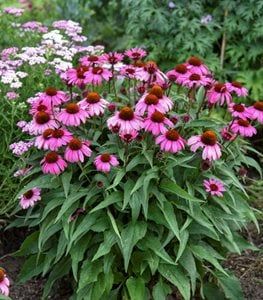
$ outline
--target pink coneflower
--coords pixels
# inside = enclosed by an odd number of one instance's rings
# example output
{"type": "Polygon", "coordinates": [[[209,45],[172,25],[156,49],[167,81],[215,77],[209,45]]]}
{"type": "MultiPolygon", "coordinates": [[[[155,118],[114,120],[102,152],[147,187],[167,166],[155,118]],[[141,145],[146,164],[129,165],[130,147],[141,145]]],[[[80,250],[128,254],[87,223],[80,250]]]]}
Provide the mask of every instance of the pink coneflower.
{"type": "Polygon", "coordinates": [[[1,294],[5,296],[9,296],[9,288],[10,282],[8,278],[7,277],[5,270],[2,268],[0,268],[0,290],[1,294]]]}
{"type": "Polygon", "coordinates": [[[171,99],[164,95],[163,89],[160,86],[156,85],[150,89],[150,93],[147,93],[141,97],[137,104],[136,103],[135,109],[136,113],[142,116],[145,112],[152,113],[156,110],[161,111],[159,112],[165,113],[172,109],[173,105],[173,103],[171,99]]]}
{"type": "Polygon", "coordinates": [[[236,139],[237,135],[232,132],[229,127],[229,126],[222,128],[222,131],[221,129],[220,133],[222,137],[225,141],[232,141],[236,139]]]}
{"type": "Polygon", "coordinates": [[[68,145],[65,151],[64,157],[67,161],[72,163],[77,162],[84,162],[84,158],[85,156],[90,157],[92,152],[90,148],[89,149],[90,143],[89,141],[82,141],[77,138],[72,138],[68,144],[68,145]]]}
{"type": "Polygon", "coordinates": [[[202,86],[206,86],[210,84],[211,84],[211,79],[203,75],[195,73],[190,73],[184,78],[186,79],[182,80],[182,85],[183,85],[189,88],[197,87],[202,86]]]}
{"type": "Polygon", "coordinates": [[[120,72],[119,70],[120,75],[124,76],[124,77],[132,79],[136,78],[136,67],[135,67],[131,65],[126,65],[122,67],[121,66],[120,72]]]}
{"type": "Polygon", "coordinates": [[[52,108],[51,105],[45,104],[43,104],[43,100],[39,98],[39,99],[31,103],[31,107],[29,111],[30,114],[33,115],[41,111],[48,112],[46,113],[50,113],[52,112],[52,108]]]}
{"type": "Polygon", "coordinates": [[[41,135],[36,137],[34,144],[38,149],[42,149],[47,150],[49,149],[49,143],[51,136],[52,138],[52,134],[54,130],[55,129],[49,128],[45,130],[41,135]]]}
{"type": "Polygon", "coordinates": [[[56,175],[58,175],[62,172],[64,171],[67,166],[67,164],[62,158],[62,157],[55,152],[49,152],[43,159],[40,163],[41,163],[43,173],[48,173],[56,175]]]}
{"type": "Polygon", "coordinates": [[[137,61],[135,60],[139,60],[141,59],[147,55],[147,52],[141,48],[133,48],[126,50],[124,53],[125,55],[131,59],[137,61]]]}
{"type": "Polygon", "coordinates": [[[66,72],[67,83],[73,85],[75,85],[81,88],[84,87],[85,83],[84,82],[85,77],[84,74],[85,73],[89,70],[89,67],[81,65],[76,68],[68,69],[66,72]]]}
{"type": "Polygon", "coordinates": [[[228,105],[231,103],[232,99],[232,97],[225,84],[221,83],[215,83],[210,90],[208,90],[207,94],[208,102],[211,104],[219,103],[220,105],[224,105],[225,101],[228,105]]]}
{"type": "Polygon", "coordinates": [[[79,105],[84,109],[86,109],[90,117],[91,116],[98,116],[103,114],[109,102],[102,98],[101,97],[98,93],[94,92],[89,92],[88,94],[87,92],[86,98],[79,102],[79,105]]]}
{"type": "Polygon", "coordinates": [[[41,195],[40,197],[41,191],[41,189],[39,188],[34,188],[30,190],[29,190],[18,198],[20,198],[20,205],[23,209],[27,209],[29,207],[33,207],[37,201],[41,200],[41,195]]]}
{"type": "Polygon", "coordinates": [[[250,137],[257,133],[257,132],[256,128],[252,126],[248,120],[240,119],[238,119],[233,122],[230,129],[234,132],[234,133],[239,134],[244,137],[250,137]]]}
{"type": "Polygon", "coordinates": [[[39,112],[35,114],[33,119],[33,123],[31,127],[30,132],[34,134],[42,134],[46,129],[51,128],[57,128],[58,126],[57,122],[54,120],[52,115],[44,111],[39,111],[39,112]]]}
{"type": "Polygon", "coordinates": [[[263,123],[263,101],[258,101],[254,103],[253,106],[248,107],[248,111],[250,115],[250,119],[256,120],[261,123],[263,123]]]}
{"type": "Polygon", "coordinates": [[[156,144],[160,144],[160,147],[162,151],[168,152],[175,153],[184,149],[185,147],[186,142],[185,141],[179,134],[175,129],[169,129],[163,134],[156,138],[156,144]]]}
{"type": "Polygon", "coordinates": [[[135,130],[130,131],[129,133],[121,132],[119,135],[122,140],[127,143],[129,143],[136,139],[137,135],[138,137],[138,132],[135,130]]]}
{"type": "Polygon", "coordinates": [[[58,113],[57,119],[63,124],[69,126],[78,126],[82,123],[85,123],[87,118],[89,117],[89,116],[88,112],[81,107],[76,103],[68,103],[64,109],[63,108],[59,114],[58,113]]]}
{"type": "Polygon", "coordinates": [[[69,99],[66,93],[62,91],[60,91],[53,87],[48,87],[45,91],[44,93],[40,93],[39,97],[42,101],[42,104],[48,107],[59,105],[65,102],[69,99]]]}
{"type": "Polygon", "coordinates": [[[250,114],[248,110],[244,104],[240,103],[240,104],[235,103],[231,103],[228,105],[228,109],[232,116],[232,117],[236,117],[244,119],[250,118],[250,114]]]}
{"type": "Polygon", "coordinates": [[[223,197],[223,193],[225,190],[224,185],[221,181],[214,179],[210,179],[208,180],[204,180],[203,183],[204,186],[207,193],[208,193],[212,196],[223,197]]]}
{"type": "Polygon", "coordinates": [[[48,140],[48,145],[49,149],[53,151],[57,151],[60,147],[67,145],[72,138],[72,132],[71,134],[68,130],[63,128],[58,128],[60,129],[54,129],[51,134],[50,138],[48,140]]]}
{"type": "Polygon", "coordinates": [[[108,52],[110,53],[106,53],[101,56],[101,60],[106,63],[108,63],[112,65],[117,64],[117,63],[122,61],[124,57],[124,55],[120,53],[116,52],[108,52]]]}
{"type": "Polygon", "coordinates": [[[189,58],[186,64],[189,71],[192,73],[203,75],[205,75],[209,74],[209,70],[205,64],[204,64],[202,60],[197,57],[193,56],[189,58]]]}
{"type": "Polygon", "coordinates": [[[167,118],[166,118],[164,114],[156,110],[157,111],[153,112],[150,116],[145,119],[144,124],[144,129],[149,132],[150,132],[154,135],[164,134],[167,130],[166,125],[169,127],[173,127],[173,123],[167,118]]]}
{"type": "Polygon", "coordinates": [[[179,84],[182,84],[185,79],[186,78],[187,78],[190,72],[189,71],[186,64],[180,64],[176,66],[175,67],[174,69],[167,72],[166,75],[170,81],[175,82],[179,84]]]}
{"type": "Polygon", "coordinates": [[[94,66],[96,64],[100,64],[102,61],[101,56],[94,55],[90,55],[88,56],[87,56],[80,58],[80,62],[82,66],[94,66]]]}
{"type": "Polygon", "coordinates": [[[199,147],[203,148],[203,151],[202,156],[203,160],[207,160],[206,159],[210,161],[219,159],[222,155],[220,147],[217,141],[217,137],[215,133],[210,130],[206,130],[202,135],[192,136],[188,141],[188,145],[190,146],[190,150],[194,152],[196,152],[199,147]]]}
{"type": "Polygon", "coordinates": [[[108,81],[109,81],[112,76],[112,73],[108,70],[104,68],[97,66],[95,67],[90,67],[88,71],[84,73],[85,77],[84,82],[86,84],[100,85],[101,84],[103,80],[108,81]]]}
{"type": "Polygon", "coordinates": [[[106,153],[105,153],[96,157],[94,161],[95,166],[98,171],[103,171],[101,172],[108,173],[113,165],[114,168],[115,167],[119,165],[119,163],[116,157],[116,156],[106,153]]]}
{"type": "Polygon", "coordinates": [[[242,97],[246,97],[248,94],[248,90],[244,87],[243,87],[241,83],[236,81],[232,81],[234,82],[230,82],[226,83],[226,88],[227,86],[228,91],[232,93],[233,91],[237,96],[242,97]]]}
{"type": "Polygon", "coordinates": [[[115,112],[115,114],[107,120],[107,124],[109,128],[109,129],[113,130],[112,129],[117,126],[119,128],[119,132],[128,133],[129,133],[134,130],[138,131],[142,128],[143,124],[142,122],[142,118],[135,113],[134,112],[130,107],[124,107],[119,111],[115,112]]]}
{"type": "Polygon", "coordinates": [[[142,67],[138,67],[136,71],[136,78],[139,80],[147,82],[149,84],[156,81],[162,83],[166,81],[167,79],[166,75],[158,69],[157,64],[153,61],[147,61],[142,67]]]}

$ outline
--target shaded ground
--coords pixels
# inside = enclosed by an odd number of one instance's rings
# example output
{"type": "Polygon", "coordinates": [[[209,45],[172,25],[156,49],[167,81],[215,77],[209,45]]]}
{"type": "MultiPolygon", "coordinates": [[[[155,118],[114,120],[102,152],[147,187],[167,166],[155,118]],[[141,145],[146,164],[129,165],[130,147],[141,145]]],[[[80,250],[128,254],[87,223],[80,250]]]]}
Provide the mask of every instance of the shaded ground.
{"type": "MultiPolygon", "coordinates": [[[[263,256],[262,252],[245,251],[241,256],[237,255],[230,255],[224,265],[235,273],[236,276],[240,279],[245,297],[248,300],[262,300],[263,290],[263,256]]],[[[0,265],[8,271],[8,275],[11,281],[10,297],[14,300],[41,300],[41,296],[45,280],[46,279],[39,278],[31,280],[24,284],[16,284],[17,277],[23,261],[21,258],[13,258],[9,256],[0,261],[0,265]]],[[[13,252],[17,249],[27,233],[16,229],[10,233],[0,234],[0,257],[7,253],[13,252]],[[12,236],[12,240],[10,240],[10,236],[12,236]]],[[[248,230],[244,232],[244,236],[262,250],[263,248],[263,236],[262,232],[263,228],[263,221],[260,222],[261,232],[259,235],[255,227],[252,223],[248,228],[248,230]]],[[[68,300],[70,295],[68,286],[70,285],[67,282],[63,281],[53,288],[53,295],[48,298],[54,300],[68,300]]]]}

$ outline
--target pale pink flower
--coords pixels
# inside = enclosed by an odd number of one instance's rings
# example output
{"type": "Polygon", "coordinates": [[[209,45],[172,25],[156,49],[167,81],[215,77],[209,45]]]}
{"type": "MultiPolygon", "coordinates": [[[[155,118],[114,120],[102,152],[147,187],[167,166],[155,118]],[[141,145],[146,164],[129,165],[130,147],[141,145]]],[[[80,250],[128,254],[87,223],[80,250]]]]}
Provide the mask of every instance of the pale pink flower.
{"type": "Polygon", "coordinates": [[[23,209],[27,209],[29,207],[33,207],[37,201],[41,200],[41,195],[40,197],[41,191],[41,189],[36,187],[29,190],[18,198],[20,198],[20,205],[23,209]]]}
{"type": "Polygon", "coordinates": [[[107,154],[109,153],[105,153],[100,155],[99,155],[95,158],[94,163],[95,165],[97,170],[106,173],[110,172],[111,167],[115,167],[119,165],[119,163],[115,155],[107,154]]]}
{"type": "Polygon", "coordinates": [[[129,133],[134,130],[138,131],[142,128],[143,124],[142,122],[142,118],[135,113],[130,107],[125,107],[120,110],[121,111],[116,111],[114,115],[107,120],[107,124],[110,130],[111,129],[116,126],[119,128],[119,132],[129,133]]]}
{"type": "Polygon", "coordinates": [[[182,82],[181,84],[189,88],[197,87],[202,86],[206,86],[212,83],[210,78],[200,74],[194,73],[189,73],[182,82]]]}
{"type": "Polygon", "coordinates": [[[129,143],[136,139],[137,135],[138,137],[138,132],[135,130],[130,131],[129,133],[121,132],[119,135],[122,140],[127,143],[129,143]]]}
{"type": "Polygon", "coordinates": [[[88,71],[84,73],[85,78],[84,81],[85,84],[99,85],[102,84],[102,80],[109,81],[112,76],[112,72],[104,68],[97,66],[95,67],[90,67],[88,71]]]}
{"type": "Polygon", "coordinates": [[[79,102],[79,105],[88,112],[88,113],[90,117],[94,116],[98,116],[104,114],[105,109],[109,103],[105,99],[101,98],[101,97],[98,93],[94,92],[89,92],[88,94],[87,92],[86,98],[79,102]]]}
{"type": "Polygon", "coordinates": [[[81,65],[76,68],[72,68],[67,70],[66,73],[66,80],[68,84],[77,86],[81,88],[85,86],[84,80],[85,80],[84,72],[85,74],[89,69],[89,67],[81,65]]]}
{"type": "Polygon", "coordinates": [[[44,111],[40,111],[34,115],[32,126],[30,128],[30,133],[33,134],[42,134],[46,129],[51,128],[57,128],[58,126],[57,122],[54,120],[52,115],[44,111]]]}
{"type": "Polygon", "coordinates": [[[203,75],[206,75],[210,73],[208,67],[204,64],[202,60],[197,57],[193,56],[189,58],[186,64],[189,71],[192,73],[203,75]]]}
{"type": "Polygon", "coordinates": [[[69,126],[78,126],[82,123],[85,123],[87,118],[89,117],[89,116],[88,112],[81,107],[81,106],[76,103],[68,103],[65,108],[61,110],[61,112],[57,115],[57,119],[63,124],[69,126]]]}
{"type": "Polygon", "coordinates": [[[30,107],[29,113],[32,115],[36,114],[38,112],[42,111],[46,112],[50,114],[52,113],[52,106],[47,103],[45,104],[43,104],[43,99],[39,98],[37,100],[32,102],[31,105],[31,109],[30,107]]]}
{"type": "Polygon", "coordinates": [[[204,180],[203,183],[204,186],[207,193],[208,193],[212,196],[223,197],[223,192],[225,191],[224,184],[220,181],[216,179],[210,179],[208,180],[204,180]]]}
{"type": "Polygon", "coordinates": [[[263,101],[258,101],[254,103],[253,106],[248,107],[248,111],[250,115],[249,118],[255,120],[256,120],[261,123],[263,123],[263,101]]]}
{"type": "Polygon", "coordinates": [[[191,152],[196,152],[198,148],[202,148],[203,149],[202,158],[204,160],[208,159],[207,160],[211,161],[212,160],[216,160],[220,158],[222,154],[221,151],[219,144],[217,141],[217,137],[215,133],[210,130],[206,130],[202,135],[192,136],[188,141],[188,146],[189,144],[191,152]]]}
{"type": "Polygon", "coordinates": [[[145,131],[151,132],[154,135],[165,134],[165,133],[167,130],[166,126],[171,127],[173,126],[173,123],[162,113],[156,110],[156,111],[149,115],[144,121],[144,127],[145,131]]]}
{"type": "Polygon", "coordinates": [[[228,91],[232,93],[233,92],[239,97],[245,97],[248,95],[248,91],[247,88],[243,87],[241,83],[236,81],[232,81],[234,82],[230,82],[226,83],[226,88],[227,86],[228,91]]]}
{"type": "Polygon", "coordinates": [[[49,149],[53,151],[57,151],[60,147],[67,145],[72,138],[72,133],[70,133],[67,129],[63,128],[58,128],[60,129],[54,129],[48,141],[48,145],[49,149]]]}
{"type": "Polygon", "coordinates": [[[186,142],[185,141],[179,134],[176,129],[170,129],[163,132],[165,133],[161,135],[156,138],[156,144],[160,144],[161,151],[162,150],[166,152],[176,153],[179,151],[183,150],[185,147],[186,142]]]}
{"type": "Polygon", "coordinates": [[[72,163],[77,162],[84,162],[84,158],[85,156],[90,157],[92,152],[90,148],[89,149],[90,143],[89,141],[82,141],[76,138],[72,138],[69,142],[67,147],[65,151],[64,157],[67,161],[72,163]]]}
{"type": "Polygon", "coordinates": [[[39,97],[41,101],[42,99],[42,104],[48,107],[51,107],[62,104],[63,103],[68,101],[69,99],[69,98],[65,92],[57,90],[56,88],[50,87],[46,89],[45,92],[41,93],[40,93],[39,97]]]}
{"type": "Polygon", "coordinates": [[[187,67],[187,64],[180,64],[176,66],[175,65],[174,69],[167,72],[166,75],[171,82],[175,82],[179,84],[182,84],[189,75],[190,72],[189,71],[187,67]]]}
{"type": "Polygon", "coordinates": [[[238,119],[233,122],[230,128],[234,133],[239,134],[244,137],[251,137],[257,133],[257,132],[256,128],[252,126],[248,120],[240,119],[238,119]]]}
{"type": "Polygon", "coordinates": [[[122,61],[124,57],[124,55],[120,53],[116,52],[108,52],[110,53],[106,53],[101,56],[101,60],[106,63],[112,64],[112,65],[122,61]]]}
{"type": "Polygon", "coordinates": [[[214,104],[219,103],[219,105],[224,105],[224,103],[230,104],[232,100],[232,97],[225,84],[221,83],[215,83],[209,91],[208,89],[207,96],[208,101],[210,104],[214,104]]]}
{"type": "Polygon", "coordinates": [[[12,100],[14,100],[18,98],[19,96],[19,94],[15,92],[7,92],[6,95],[7,99],[12,100]]]}
{"type": "Polygon", "coordinates": [[[154,82],[158,82],[161,83],[166,82],[168,78],[167,77],[163,72],[158,69],[157,64],[153,61],[148,61],[142,67],[138,67],[136,71],[136,78],[139,80],[147,82],[149,84],[154,82]]]}
{"type": "Polygon", "coordinates": [[[41,163],[43,173],[48,173],[56,175],[58,175],[62,172],[64,171],[67,166],[67,164],[60,155],[59,155],[55,152],[50,152],[45,155],[45,157],[41,160],[40,165],[41,163]]]}
{"type": "Polygon", "coordinates": [[[228,105],[228,109],[232,116],[232,117],[236,117],[244,119],[250,118],[250,114],[248,110],[244,104],[240,103],[240,104],[235,103],[231,103],[228,105]]]}
{"type": "Polygon", "coordinates": [[[102,60],[101,56],[95,55],[88,55],[90,56],[85,56],[81,58],[79,59],[81,60],[79,60],[82,66],[95,66],[93,65],[98,64],[102,63],[103,60],[102,60]]]}
{"type": "Polygon", "coordinates": [[[144,49],[140,48],[133,48],[126,50],[124,53],[125,55],[131,59],[136,60],[134,61],[139,60],[141,59],[147,55],[147,53],[144,49]]]}
{"type": "Polygon", "coordinates": [[[13,175],[15,177],[20,177],[24,176],[29,173],[32,168],[32,165],[31,167],[25,168],[20,169],[16,171],[13,175]]]}
{"type": "Polygon", "coordinates": [[[0,293],[5,296],[9,296],[9,290],[10,282],[8,278],[4,269],[2,268],[0,268],[0,293]]]}
{"type": "Polygon", "coordinates": [[[136,67],[135,67],[131,65],[123,65],[125,66],[121,67],[120,72],[119,70],[120,75],[124,76],[124,77],[132,79],[136,78],[136,67]]]}

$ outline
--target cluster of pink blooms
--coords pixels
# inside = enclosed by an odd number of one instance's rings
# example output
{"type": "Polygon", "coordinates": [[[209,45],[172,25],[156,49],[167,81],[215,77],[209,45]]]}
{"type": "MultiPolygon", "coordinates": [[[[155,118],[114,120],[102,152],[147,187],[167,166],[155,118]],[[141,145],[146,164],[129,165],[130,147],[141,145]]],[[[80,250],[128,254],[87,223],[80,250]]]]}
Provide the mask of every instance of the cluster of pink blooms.
{"type": "MultiPolygon", "coordinates": [[[[82,163],[88,158],[92,159],[95,170],[107,173],[113,168],[119,166],[120,162],[115,154],[100,149],[97,154],[92,146],[92,142],[80,136],[78,128],[89,128],[89,121],[106,118],[107,130],[118,136],[124,144],[139,141],[143,133],[148,133],[159,147],[161,151],[175,154],[189,147],[191,152],[197,152],[200,148],[203,161],[210,164],[222,156],[223,143],[232,142],[239,135],[243,137],[250,137],[257,132],[251,121],[256,120],[262,123],[263,119],[263,101],[258,101],[248,108],[242,103],[232,101],[234,97],[243,97],[247,95],[247,90],[238,82],[220,83],[214,80],[208,68],[199,58],[193,57],[164,74],[153,61],[142,61],[146,55],[145,49],[133,48],[122,53],[112,52],[99,55],[91,54],[80,58],[78,67],[70,68],[59,76],[69,91],[60,90],[54,87],[49,87],[28,100],[30,107],[29,112],[32,118],[30,122],[20,121],[18,125],[24,132],[28,132],[31,137],[30,142],[34,144],[35,148],[45,151],[40,163],[43,173],[58,175],[67,169],[70,163],[82,163]],[[232,117],[232,121],[218,133],[210,129],[204,130],[196,135],[185,137],[181,130],[190,115],[175,116],[173,111],[175,102],[169,97],[169,88],[175,83],[184,87],[189,94],[195,92],[201,86],[205,87],[204,105],[209,109],[217,105],[221,106],[226,105],[229,112],[232,117]],[[98,89],[103,89],[103,83],[111,87],[116,91],[115,80],[134,81],[134,89],[129,85],[128,95],[133,92],[134,97],[128,97],[131,104],[120,106],[98,93],[98,89]],[[130,64],[125,64],[123,60],[129,60],[130,64]]],[[[223,183],[216,179],[210,179],[203,182],[205,189],[210,195],[221,197],[225,189],[223,183]]],[[[37,187],[21,196],[21,206],[25,208],[32,205],[40,199],[40,191],[37,187]]]]}
{"type": "Polygon", "coordinates": [[[10,282],[8,278],[4,269],[2,268],[0,268],[0,294],[4,295],[5,296],[9,296],[9,290],[10,282]]]}
{"type": "Polygon", "coordinates": [[[22,8],[11,7],[7,7],[3,9],[3,12],[7,14],[12,15],[19,17],[20,16],[24,13],[24,9],[22,8]]]}
{"type": "Polygon", "coordinates": [[[30,141],[29,142],[19,141],[19,142],[11,144],[9,147],[13,154],[19,156],[23,155],[26,152],[34,145],[34,143],[30,141]]]}

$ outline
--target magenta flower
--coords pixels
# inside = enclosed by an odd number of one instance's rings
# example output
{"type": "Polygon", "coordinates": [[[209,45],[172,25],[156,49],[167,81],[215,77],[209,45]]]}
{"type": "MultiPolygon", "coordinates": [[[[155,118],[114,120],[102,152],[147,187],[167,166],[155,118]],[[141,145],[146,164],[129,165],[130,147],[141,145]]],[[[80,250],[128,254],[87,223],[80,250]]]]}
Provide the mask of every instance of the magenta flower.
{"type": "Polygon", "coordinates": [[[129,133],[134,130],[138,131],[142,128],[143,124],[142,122],[142,118],[135,113],[134,112],[130,107],[124,107],[119,111],[115,112],[115,114],[107,120],[107,124],[109,128],[109,129],[113,130],[112,129],[117,126],[119,128],[119,132],[129,133]]]}
{"type": "Polygon", "coordinates": [[[106,173],[110,172],[110,170],[112,166],[115,167],[119,165],[119,163],[116,157],[116,156],[106,153],[100,155],[95,158],[94,163],[96,167],[97,170],[106,173]]]}
{"type": "Polygon", "coordinates": [[[236,81],[232,81],[234,82],[230,82],[226,83],[226,86],[228,90],[231,94],[233,92],[239,97],[246,97],[248,94],[248,90],[244,87],[243,87],[241,83],[236,81]]]}
{"type": "Polygon", "coordinates": [[[32,102],[31,104],[31,108],[30,108],[29,112],[31,115],[35,115],[36,113],[41,112],[41,111],[46,112],[50,114],[52,113],[52,106],[47,104],[47,102],[44,106],[43,101],[43,99],[38,98],[37,100],[32,102]]]}
{"type": "Polygon", "coordinates": [[[69,126],[78,126],[82,123],[85,123],[87,118],[89,117],[89,113],[77,104],[75,103],[68,103],[64,109],[63,108],[59,114],[58,113],[57,119],[63,124],[69,126]]]}
{"type": "Polygon", "coordinates": [[[202,60],[197,57],[193,56],[189,58],[186,64],[188,69],[191,73],[202,75],[206,75],[210,73],[207,67],[203,62],[202,60]]]}
{"type": "Polygon", "coordinates": [[[230,103],[228,106],[228,109],[232,116],[232,117],[236,117],[244,119],[250,118],[250,114],[248,110],[245,105],[241,103],[239,104],[234,103],[230,103]]]}
{"type": "Polygon", "coordinates": [[[116,52],[108,52],[110,53],[106,53],[101,56],[101,60],[106,63],[108,63],[112,65],[117,64],[117,63],[122,61],[124,57],[124,55],[120,53],[116,52]]]}
{"type": "Polygon", "coordinates": [[[184,80],[183,78],[181,84],[189,88],[197,87],[202,86],[206,86],[212,83],[210,78],[203,75],[202,75],[195,73],[189,73],[185,78],[184,80]]]}
{"type": "Polygon", "coordinates": [[[68,130],[63,128],[61,128],[57,129],[51,130],[53,131],[49,133],[48,130],[43,133],[43,137],[44,143],[43,147],[45,150],[49,149],[53,151],[57,151],[60,147],[67,145],[70,140],[72,139],[72,135],[68,130]]]}
{"type": "Polygon", "coordinates": [[[101,97],[98,93],[94,92],[89,92],[86,96],[86,98],[79,102],[80,107],[81,107],[87,111],[90,117],[94,116],[98,116],[104,114],[105,108],[107,107],[108,103],[109,102],[102,98],[101,97]]]}
{"type": "Polygon", "coordinates": [[[137,135],[138,137],[138,132],[135,130],[130,131],[129,133],[121,132],[119,135],[122,140],[127,143],[129,143],[136,139],[137,135]]]}
{"type": "Polygon", "coordinates": [[[101,56],[93,55],[88,55],[90,56],[85,56],[81,58],[79,59],[81,60],[79,60],[82,66],[94,66],[95,64],[99,64],[103,61],[102,60],[101,56]]]}
{"type": "Polygon", "coordinates": [[[84,73],[85,78],[84,81],[85,84],[99,85],[102,84],[102,80],[109,81],[112,76],[112,73],[108,70],[104,68],[97,66],[95,67],[91,67],[88,71],[84,73]]]}
{"type": "Polygon", "coordinates": [[[90,148],[89,149],[90,143],[89,141],[82,141],[76,138],[72,138],[68,144],[68,145],[65,151],[64,157],[67,161],[72,163],[77,162],[84,162],[84,158],[85,156],[90,157],[92,152],[90,148]]]}
{"type": "Polygon", "coordinates": [[[81,88],[85,85],[84,80],[85,78],[84,73],[86,73],[89,69],[89,67],[81,65],[81,66],[67,70],[66,73],[67,82],[68,84],[77,86],[81,88]]]}
{"type": "Polygon", "coordinates": [[[165,134],[167,130],[166,126],[171,127],[173,126],[173,122],[168,119],[164,114],[156,110],[156,111],[146,118],[144,122],[144,129],[149,132],[150,132],[154,135],[165,134]]]}
{"type": "Polygon", "coordinates": [[[248,107],[248,111],[250,115],[250,119],[256,120],[261,123],[263,123],[263,101],[258,101],[254,103],[253,106],[248,107]]]}
{"type": "Polygon", "coordinates": [[[54,129],[50,128],[47,128],[42,134],[42,135],[36,137],[34,144],[38,149],[41,149],[48,150],[50,146],[49,143],[50,140],[52,136],[54,129]]]}
{"type": "Polygon", "coordinates": [[[18,198],[20,198],[20,205],[23,209],[27,209],[29,207],[33,207],[37,201],[41,200],[41,195],[40,197],[41,191],[41,189],[39,188],[34,188],[30,190],[29,190],[18,198]]]}
{"type": "Polygon", "coordinates": [[[185,147],[186,142],[185,141],[179,134],[175,129],[168,129],[170,130],[166,130],[164,134],[161,135],[156,138],[156,144],[160,144],[160,147],[162,151],[168,152],[175,153],[184,149],[185,147]]]}
{"type": "Polygon", "coordinates": [[[42,99],[42,104],[48,107],[52,107],[58,105],[59,105],[69,100],[69,99],[66,93],[62,91],[57,90],[56,88],[50,87],[46,89],[45,92],[40,94],[39,97],[41,101],[42,99]]]}
{"type": "Polygon", "coordinates": [[[48,173],[56,175],[58,175],[62,172],[64,171],[67,166],[67,164],[62,158],[62,157],[55,152],[49,152],[42,160],[40,163],[41,163],[43,173],[48,173]]]}
{"type": "Polygon", "coordinates": [[[231,103],[232,99],[232,97],[225,84],[221,83],[215,83],[209,91],[208,89],[207,95],[208,101],[210,104],[214,104],[219,103],[220,105],[224,105],[225,101],[228,105],[231,103]]]}
{"type": "Polygon", "coordinates": [[[126,50],[124,53],[125,55],[131,59],[137,61],[135,60],[139,60],[141,59],[147,55],[147,52],[141,48],[133,48],[126,50]]]}
{"type": "Polygon", "coordinates": [[[232,132],[229,128],[229,126],[222,128],[222,131],[221,129],[220,133],[222,137],[225,141],[232,141],[236,139],[237,135],[232,132]]]}
{"type": "Polygon", "coordinates": [[[167,72],[166,75],[171,82],[175,82],[181,85],[189,75],[190,72],[189,71],[187,67],[187,64],[180,64],[176,66],[175,67],[174,69],[167,72]]]}
{"type": "Polygon", "coordinates": [[[217,141],[217,137],[215,133],[213,131],[209,130],[205,131],[202,135],[192,136],[188,141],[188,146],[189,144],[191,152],[196,152],[198,148],[202,148],[203,149],[202,158],[203,160],[207,160],[206,159],[210,161],[219,159],[222,155],[220,147],[217,141]]]}
{"type": "Polygon", "coordinates": [[[224,185],[221,181],[214,179],[210,179],[208,180],[204,180],[203,183],[204,186],[207,193],[208,193],[212,196],[223,197],[223,193],[225,190],[224,185]]]}
{"type": "Polygon", "coordinates": [[[0,268],[0,293],[5,296],[9,296],[9,288],[10,282],[8,278],[4,269],[2,268],[0,268]]]}
{"type": "Polygon", "coordinates": [[[136,71],[136,78],[139,80],[144,81],[149,83],[156,82],[162,83],[166,81],[167,79],[166,75],[158,69],[157,64],[153,61],[149,61],[142,66],[143,67],[138,67],[136,71]]]}
{"type": "Polygon", "coordinates": [[[58,126],[57,122],[54,120],[52,115],[44,111],[39,111],[39,112],[35,114],[33,119],[33,123],[30,129],[30,132],[33,134],[42,134],[46,129],[53,128],[57,128],[58,126]]]}
{"type": "Polygon", "coordinates": [[[239,134],[244,137],[252,137],[255,133],[256,135],[257,131],[256,128],[252,126],[248,120],[240,119],[236,120],[235,120],[231,126],[231,128],[230,128],[234,133],[239,134]]]}
{"type": "Polygon", "coordinates": [[[120,75],[124,76],[124,77],[132,79],[136,78],[136,67],[135,67],[131,65],[123,65],[125,66],[121,67],[120,72],[119,70],[120,75]]]}

